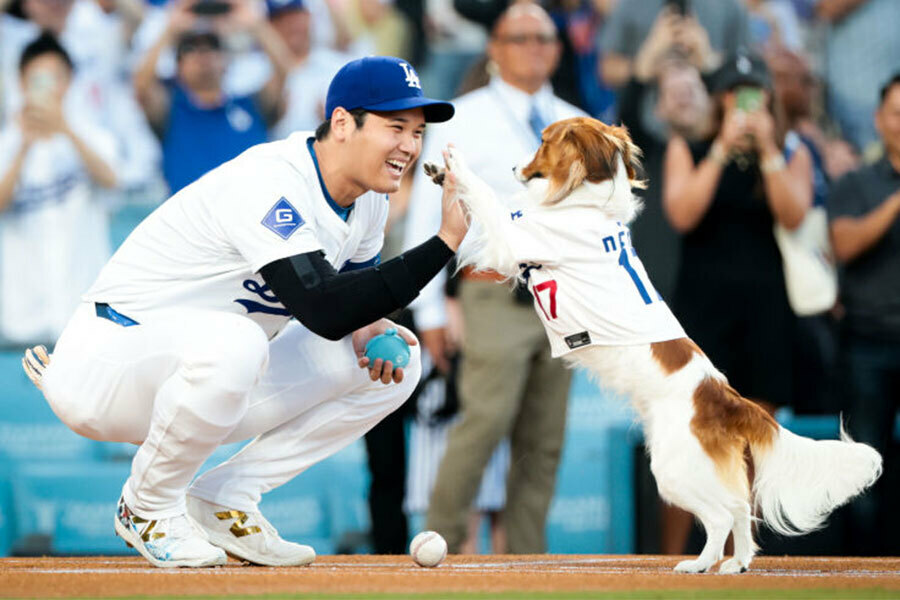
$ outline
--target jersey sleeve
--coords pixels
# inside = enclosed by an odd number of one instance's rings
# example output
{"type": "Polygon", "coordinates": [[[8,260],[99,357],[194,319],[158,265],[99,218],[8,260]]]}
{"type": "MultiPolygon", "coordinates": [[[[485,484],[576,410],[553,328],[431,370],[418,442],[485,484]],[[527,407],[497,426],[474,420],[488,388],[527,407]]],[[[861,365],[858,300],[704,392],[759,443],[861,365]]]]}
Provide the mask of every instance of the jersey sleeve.
{"type": "Polygon", "coordinates": [[[276,260],[297,254],[312,252],[323,248],[317,236],[315,216],[309,187],[301,175],[292,173],[285,167],[261,161],[248,161],[237,165],[233,177],[222,178],[218,197],[224,199],[217,216],[225,236],[239,253],[250,265],[253,272],[276,260]]]}
{"type": "Polygon", "coordinates": [[[369,207],[368,216],[369,220],[368,226],[356,252],[349,261],[353,263],[368,263],[381,252],[384,242],[384,231],[387,220],[389,207],[389,201],[387,197],[381,194],[372,193],[373,197],[368,200],[373,204],[369,207]]]}

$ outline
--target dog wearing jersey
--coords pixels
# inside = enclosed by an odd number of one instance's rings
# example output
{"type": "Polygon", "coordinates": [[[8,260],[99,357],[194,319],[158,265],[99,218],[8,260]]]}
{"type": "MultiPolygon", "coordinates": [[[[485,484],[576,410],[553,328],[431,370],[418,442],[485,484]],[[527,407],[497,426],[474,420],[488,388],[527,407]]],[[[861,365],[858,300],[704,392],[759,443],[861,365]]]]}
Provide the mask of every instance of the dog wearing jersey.
{"type": "MultiPolygon", "coordinates": [[[[794,536],[819,528],[831,511],[871,486],[881,473],[882,457],[872,447],[852,441],[841,428],[841,440],[814,441],[786,430],[758,405],[742,397],[683,330],[653,286],[631,244],[628,225],[641,208],[631,189],[643,185],[637,178],[640,152],[623,128],[609,126],[588,117],[555,122],[543,131],[542,144],[532,159],[514,172],[526,189],[506,205],[467,166],[457,150],[450,147],[445,169],[454,174],[459,196],[474,223],[459,253],[459,264],[525,281],[534,298],[535,309],[545,326],[554,355],[589,370],[601,383],[629,397],[642,423],[652,471],[663,499],[692,513],[702,523],[708,539],[698,558],[680,562],[674,569],[680,572],[705,572],[722,559],[728,533],[734,534],[734,556],[720,565],[718,573],[744,573],[756,551],[752,529],[755,513],[775,532],[794,536]],[[753,462],[753,482],[749,480],[746,456],[753,462]]],[[[440,184],[446,171],[429,163],[425,171],[440,184]]]]}

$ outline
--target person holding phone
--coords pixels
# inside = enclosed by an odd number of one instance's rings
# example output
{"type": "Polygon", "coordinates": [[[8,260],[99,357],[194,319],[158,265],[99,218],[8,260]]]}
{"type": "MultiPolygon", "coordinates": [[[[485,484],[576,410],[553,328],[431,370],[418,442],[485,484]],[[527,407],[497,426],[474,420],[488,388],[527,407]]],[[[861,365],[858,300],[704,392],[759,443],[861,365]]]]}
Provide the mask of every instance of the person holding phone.
{"type": "Polygon", "coordinates": [[[78,113],[77,118],[70,118],[64,106],[73,72],[71,58],[55,38],[46,32],[26,46],[19,60],[20,85],[24,95],[24,105],[0,131],[0,337],[16,342],[46,341],[59,334],[82,293],[94,278],[110,254],[107,215],[93,194],[95,186],[110,188],[116,184],[117,145],[110,132],[91,122],[88,115],[78,113]]]}
{"type": "Polygon", "coordinates": [[[735,53],[747,44],[748,34],[748,19],[746,10],[741,0],[642,0],[618,2],[597,37],[596,42],[602,57],[599,75],[608,87],[617,88],[624,86],[635,73],[637,56],[653,33],[660,28],[670,30],[669,42],[678,46],[680,51],[688,55],[703,54],[713,58],[708,66],[714,68],[720,64],[722,57],[735,53]]]}
{"type": "MultiPolygon", "coordinates": [[[[671,306],[687,332],[728,375],[730,382],[750,398],[770,407],[792,404],[792,340],[795,318],[788,303],[781,256],[772,231],[776,222],[791,230],[800,225],[813,199],[813,174],[810,154],[802,144],[785,146],[785,131],[775,114],[770,72],[760,57],[743,53],[731,57],[712,75],[711,88],[715,108],[714,127],[708,139],[691,143],[676,135],[670,140],[664,158],[663,209],[672,226],[683,235],[680,269],[671,306]]],[[[668,551],[682,549],[691,523],[688,517],[680,535],[675,533],[668,551]]]]}
{"type": "Polygon", "coordinates": [[[269,128],[277,122],[284,110],[283,92],[287,75],[291,67],[290,51],[267,20],[261,7],[250,0],[178,0],[171,10],[166,29],[147,53],[134,75],[134,84],[137,97],[154,131],[163,145],[163,173],[171,193],[175,193],[211,169],[236,156],[251,146],[267,141],[269,128]],[[272,75],[257,93],[246,96],[231,95],[224,90],[223,80],[228,64],[228,57],[223,46],[223,37],[239,31],[250,32],[272,64],[272,75]],[[163,81],[156,76],[156,64],[163,50],[175,46],[177,74],[173,80],[163,81]]]}

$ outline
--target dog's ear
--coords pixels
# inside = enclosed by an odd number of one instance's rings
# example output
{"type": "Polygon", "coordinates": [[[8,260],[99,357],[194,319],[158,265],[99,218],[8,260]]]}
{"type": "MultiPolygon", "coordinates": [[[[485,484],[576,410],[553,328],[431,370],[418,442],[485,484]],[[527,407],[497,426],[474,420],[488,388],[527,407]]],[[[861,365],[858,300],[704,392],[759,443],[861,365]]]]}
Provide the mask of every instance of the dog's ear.
{"type": "Polygon", "coordinates": [[[622,142],[621,152],[623,160],[626,167],[628,177],[633,188],[647,189],[647,181],[639,178],[643,172],[641,158],[643,154],[640,148],[635,144],[632,141],[626,127],[622,126],[616,128],[620,134],[622,142]]]}
{"type": "Polygon", "coordinates": [[[554,171],[554,175],[551,179],[551,185],[545,203],[551,205],[558,203],[584,182],[587,175],[587,171],[582,157],[578,156],[572,156],[571,162],[561,162],[554,171]],[[568,172],[563,171],[568,165],[568,172]]]}
{"type": "Polygon", "coordinates": [[[597,122],[589,122],[569,131],[567,141],[576,148],[578,153],[583,159],[586,173],[585,178],[592,183],[599,183],[614,178],[618,165],[617,159],[618,145],[612,136],[607,135],[603,130],[604,124],[597,122]]]}
{"type": "Polygon", "coordinates": [[[607,130],[606,135],[614,144],[622,158],[628,178],[631,183],[632,187],[643,189],[647,187],[646,181],[639,179],[643,169],[640,159],[643,153],[638,146],[633,143],[626,127],[622,126],[617,127],[607,126],[607,130]]]}

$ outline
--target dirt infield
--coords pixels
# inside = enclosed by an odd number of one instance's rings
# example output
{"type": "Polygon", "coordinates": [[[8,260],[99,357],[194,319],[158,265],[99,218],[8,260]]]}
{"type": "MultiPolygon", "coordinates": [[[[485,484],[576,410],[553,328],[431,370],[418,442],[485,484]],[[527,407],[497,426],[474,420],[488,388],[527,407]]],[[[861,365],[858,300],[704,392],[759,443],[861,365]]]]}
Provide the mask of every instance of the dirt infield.
{"type": "Polygon", "coordinates": [[[233,563],[216,569],[156,569],[138,557],[0,558],[0,597],[106,597],[172,595],[241,595],[317,593],[322,594],[355,593],[413,594],[431,592],[464,592],[563,591],[776,589],[793,590],[880,588],[900,592],[900,558],[757,557],[750,572],[740,575],[683,575],[670,572],[680,557],[539,555],[535,556],[452,556],[436,569],[419,568],[406,556],[321,556],[311,568],[263,568],[233,563]]]}

